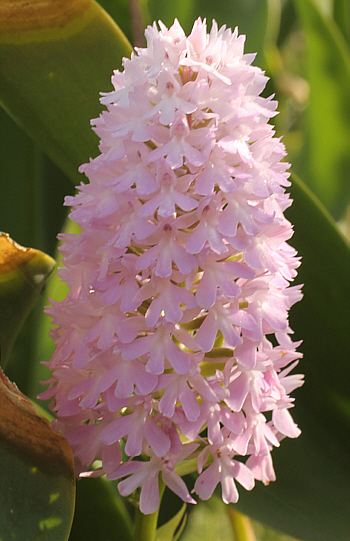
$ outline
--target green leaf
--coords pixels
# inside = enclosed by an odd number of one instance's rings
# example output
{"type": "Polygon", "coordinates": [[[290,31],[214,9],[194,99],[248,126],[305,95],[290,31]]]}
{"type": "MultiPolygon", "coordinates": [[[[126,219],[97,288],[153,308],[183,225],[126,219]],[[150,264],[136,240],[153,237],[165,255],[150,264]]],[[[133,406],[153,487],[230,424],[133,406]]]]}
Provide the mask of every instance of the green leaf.
{"type": "Polygon", "coordinates": [[[75,488],[73,455],[68,442],[61,436],[55,433],[47,420],[39,415],[29,400],[6,377],[0,368],[0,540],[5,541],[40,541],[64,541],[68,539],[74,511],[75,488]]]}
{"type": "Polygon", "coordinates": [[[25,246],[34,246],[50,255],[54,253],[57,244],[56,235],[61,228],[68,210],[62,205],[64,196],[74,194],[74,188],[71,182],[52,162],[48,157],[41,152],[37,146],[19,126],[0,107],[0,132],[5,135],[1,138],[0,153],[0,187],[1,193],[0,204],[1,230],[9,231],[15,240],[25,246]]]}
{"type": "MultiPolygon", "coordinates": [[[[113,19],[116,22],[131,44],[135,45],[133,40],[133,36],[131,16],[131,6],[130,0],[97,0],[101,6],[113,19]]],[[[145,8],[146,4],[146,0],[137,0],[137,4],[139,5],[141,9],[145,8]]]]}
{"type": "Polygon", "coordinates": [[[345,38],[349,43],[350,39],[350,5],[348,0],[334,0],[333,7],[334,15],[334,19],[337,24],[342,32],[345,38]]]}
{"type": "Polygon", "coordinates": [[[252,492],[240,491],[239,510],[272,527],[306,541],[348,541],[350,534],[348,503],[350,499],[350,451],[349,444],[350,414],[344,405],[350,404],[350,365],[348,361],[350,308],[348,301],[350,295],[349,286],[350,251],[346,241],[327,212],[300,180],[293,176],[293,183],[290,189],[294,202],[286,214],[295,226],[295,234],[291,242],[297,249],[302,258],[298,281],[305,284],[303,288],[304,299],[291,310],[291,326],[295,331],[295,340],[304,339],[300,349],[305,354],[299,366],[300,372],[305,373],[305,385],[295,392],[295,408],[291,413],[303,432],[297,440],[284,440],[279,448],[272,451],[277,480],[266,488],[259,482],[252,492]]]}
{"type": "Polygon", "coordinates": [[[257,541],[256,538],[251,521],[248,517],[238,512],[233,506],[228,506],[228,513],[232,526],[235,536],[235,541],[257,541]]]}
{"type": "Polygon", "coordinates": [[[186,519],[185,513],[186,511],[187,505],[184,503],[179,512],[175,514],[174,517],[157,529],[156,537],[156,541],[168,541],[177,540],[181,534],[185,525],[186,519]],[[174,533],[178,530],[176,534],[174,533]]]}
{"type": "Polygon", "coordinates": [[[304,162],[302,173],[308,184],[324,204],[336,217],[340,217],[350,200],[349,170],[350,166],[350,130],[349,117],[350,73],[349,52],[344,38],[339,29],[332,19],[323,15],[312,0],[294,0],[306,38],[306,76],[310,86],[310,95],[309,102],[306,112],[306,127],[304,143],[304,162]]]}
{"type": "Polygon", "coordinates": [[[132,541],[133,537],[131,520],[124,503],[125,501],[114,488],[114,483],[103,478],[94,478],[90,479],[82,479],[77,482],[77,498],[75,514],[69,541],[132,541]]]}
{"type": "Polygon", "coordinates": [[[188,506],[189,514],[185,530],[181,537],[181,541],[198,541],[227,540],[234,539],[226,504],[223,503],[222,499],[215,496],[206,501],[201,501],[195,506],[188,506]]]}
{"type": "Polygon", "coordinates": [[[110,76],[120,64],[123,55],[130,55],[131,47],[119,28],[100,6],[92,0],[63,0],[53,3],[48,0],[39,3],[3,1],[0,13],[0,101],[9,114],[18,122],[65,173],[77,183],[82,180],[77,171],[79,165],[97,154],[98,139],[89,126],[90,119],[98,116],[101,110],[98,99],[99,92],[111,90],[110,76]]]}
{"type": "Polygon", "coordinates": [[[47,279],[55,266],[55,261],[49,256],[37,250],[30,248],[24,248],[11,240],[8,234],[0,233],[0,341],[1,365],[5,365],[7,361],[15,338],[24,320],[28,314],[37,298],[41,293],[47,279]]]}
{"type": "Polygon", "coordinates": [[[345,356],[350,347],[349,332],[350,310],[349,302],[350,294],[349,272],[350,266],[350,251],[348,243],[331,217],[317,199],[297,177],[293,174],[291,192],[294,203],[286,214],[288,218],[295,226],[295,233],[291,242],[302,257],[302,263],[299,270],[298,282],[305,284],[303,288],[304,298],[300,303],[296,304],[291,313],[291,326],[295,331],[296,339],[303,339],[302,350],[306,359],[300,365],[306,376],[306,384],[299,392],[306,407],[324,422],[342,447],[350,453],[350,442],[346,434],[350,429],[350,418],[339,406],[338,397],[345,401],[350,399],[350,365],[345,356]]]}

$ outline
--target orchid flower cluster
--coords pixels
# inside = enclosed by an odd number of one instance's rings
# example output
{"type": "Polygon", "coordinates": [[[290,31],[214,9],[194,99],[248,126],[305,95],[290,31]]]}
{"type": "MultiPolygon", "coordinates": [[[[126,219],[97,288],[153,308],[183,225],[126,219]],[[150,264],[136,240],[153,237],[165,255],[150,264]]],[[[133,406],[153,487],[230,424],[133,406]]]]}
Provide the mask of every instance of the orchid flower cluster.
{"type": "Polygon", "coordinates": [[[53,372],[42,398],[54,398],[51,406],[56,415],[55,426],[71,443],[79,476],[107,474],[107,479],[118,480],[120,495],[127,496],[140,488],[140,509],[145,515],[156,511],[159,505],[159,478],[185,502],[194,503],[193,494],[206,501],[221,482],[223,502],[237,502],[236,480],[249,491],[257,479],[266,484],[276,479],[270,453],[284,437],[296,438],[300,432],[289,413],[294,401],[288,394],[302,384],[302,375],[289,375],[301,356],[291,338],[287,312],[301,297],[300,286],[290,287],[300,260],[288,242],[293,228],[282,212],[292,203],[284,188],[289,186],[285,149],[268,122],[276,113],[276,100],[260,97],[268,79],[260,69],[251,65],[255,55],[244,54],[244,36],[213,23],[208,35],[205,20],[197,19],[188,38],[176,19],[170,30],[160,23],[146,29],[147,48],[137,48],[130,59],[123,59],[123,72],[116,71],[111,79],[115,89],[100,99],[107,108],[92,124],[100,140],[100,155],[79,169],[91,182],[80,185],[77,195],[66,198],[65,204],[72,207],[70,218],[78,223],[81,233],[60,235],[64,266],[59,273],[71,290],[64,300],[46,309],[55,324],[51,332],[57,347],[48,365],[53,372]],[[191,468],[199,473],[191,493],[180,475],[191,468]]]}

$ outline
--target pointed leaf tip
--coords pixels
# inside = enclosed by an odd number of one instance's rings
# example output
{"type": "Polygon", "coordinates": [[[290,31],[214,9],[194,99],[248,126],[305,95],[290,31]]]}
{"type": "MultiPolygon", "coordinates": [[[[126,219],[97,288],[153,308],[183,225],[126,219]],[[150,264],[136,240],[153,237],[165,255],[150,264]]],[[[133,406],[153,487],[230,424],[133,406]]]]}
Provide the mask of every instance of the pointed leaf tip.
{"type": "Polygon", "coordinates": [[[0,233],[0,353],[2,366],[6,363],[14,340],[22,324],[42,290],[47,279],[55,267],[55,260],[41,251],[31,248],[24,248],[11,239],[7,233],[0,233]]]}

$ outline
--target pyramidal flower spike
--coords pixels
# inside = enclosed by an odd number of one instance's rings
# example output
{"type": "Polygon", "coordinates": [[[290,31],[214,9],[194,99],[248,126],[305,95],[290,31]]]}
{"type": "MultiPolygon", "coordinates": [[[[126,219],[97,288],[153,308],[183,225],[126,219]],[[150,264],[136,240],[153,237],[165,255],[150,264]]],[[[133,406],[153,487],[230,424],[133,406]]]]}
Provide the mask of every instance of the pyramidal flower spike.
{"type": "Polygon", "coordinates": [[[276,479],[270,452],[286,437],[296,438],[300,432],[289,413],[294,403],[289,394],[303,383],[301,375],[288,375],[301,357],[290,337],[288,309],[301,298],[300,286],[291,286],[300,260],[288,242],[294,232],[283,211],[292,203],[285,189],[289,186],[285,148],[268,122],[276,113],[276,100],[260,97],[268,78],[253,63],[254,55],[243,54],[244,36],[213,23],[208,35],[206,22],[198,18],[187,38],[177,19],[169,30],[161,22],[146,29],[147,48],[135,50],[131,59],[123,59],[124,71],[113,74],[114,91],[101,96],[106,109],[92,124],[100,140],[100,155],[79,169],[91,181],[80,186],[75,197],[66,197],[65,204],[72,207],[70,218],[79,224],[81,234],[60,236],[64,265],[59,274],[71,289],[65,299],[46,308],[54,323],[52,335],[57,347],[48,365],[53,372],[42,398],[52,398],[51,406],[56,415],[55,426],[69,441],[75,454],[77,476],[102,475],[119,480],[120,493],[126,496],[139,489],[141,513],[154,513],[159,505],[158,477],[185,502],[195,503],[194,496],[207,500],[220,482],[224,503],[238,501],[236,481],[249,491],[257,479],[266,484],[276,479]],[[187,461],[196,464],[198,475],[191,495],[180,475],[187,461]],[[100,467],[89,470],[97,459],[100,467]]]}

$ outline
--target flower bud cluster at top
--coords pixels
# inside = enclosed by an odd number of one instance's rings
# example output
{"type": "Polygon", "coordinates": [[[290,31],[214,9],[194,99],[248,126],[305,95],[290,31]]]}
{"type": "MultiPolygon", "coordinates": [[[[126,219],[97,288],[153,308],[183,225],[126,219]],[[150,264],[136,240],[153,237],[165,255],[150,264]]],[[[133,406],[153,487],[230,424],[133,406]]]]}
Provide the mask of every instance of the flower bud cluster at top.
{"type": "Polygon", "coordinates": [[[120,479],[119,490],[124,497],[141,487],[140,508],[143,513],[155,512],[159,504],[158,476],[160,472],[165,484],[185,501],[195,503],[179,473],[189,459],[199,472],[192,492],[207,500],[220,482],[224,502],[237,502],[238,496],[235,479],[249,491],[257,478],[266,484],[275,478],[270,452],[285,437],[297,437],[300,433],[288,410],[294,405],[289,393],[303,383],[301,375],[288,375],[301,357],[289,336],[288,309],[301,298],[300,286],[289,287],[300,261],[288,243],[293,231],[283,212],[292,203],[284,188],[289,187],[285,149],[267,121],[275,115],[276,101],[259,96],[268,81],[262,70],[251,65],[255,55],[243,54],[244,37],[214,23],[208,35],[205,21],[197,20],[188,38],[177,20],[169,30],[160,22],[160,33],[155,24],[146,30],[147,46],[123,61],[124,72],[115,71],[112,80],[115,89],[100,99],[107,108],[92,124],[100,139],[100,155],[79,168],[91,181],[81,185],[76,196],[66,198],[65,204],[73,207],[70,216],[81,228],[80,235],[61,234],[64,267],[59,274],[71,289],[66,298],[46,310],[53,319],[56,350],[48,365],[53,372],[43,398],[54,398],[51,405],[57,417],[55,425],[70,442],[76,458],[77,473],[85,476],[93,461],[101,460],[101,467],[91,475],[106,473],[108,479],[120,479]]]}

